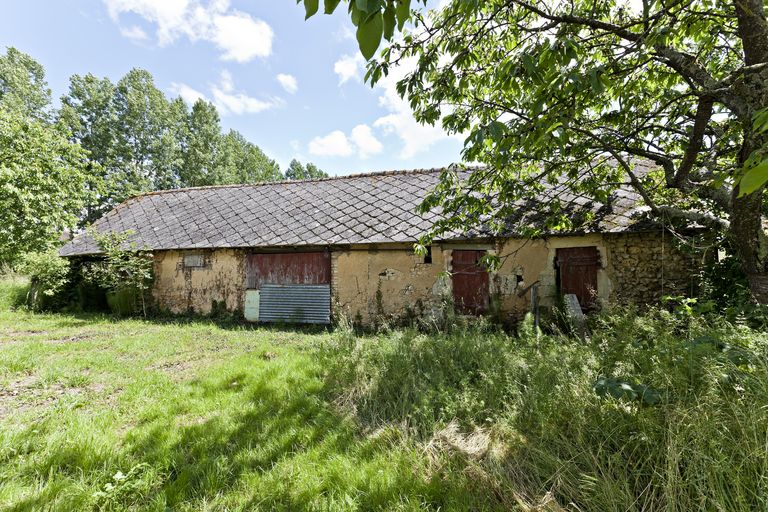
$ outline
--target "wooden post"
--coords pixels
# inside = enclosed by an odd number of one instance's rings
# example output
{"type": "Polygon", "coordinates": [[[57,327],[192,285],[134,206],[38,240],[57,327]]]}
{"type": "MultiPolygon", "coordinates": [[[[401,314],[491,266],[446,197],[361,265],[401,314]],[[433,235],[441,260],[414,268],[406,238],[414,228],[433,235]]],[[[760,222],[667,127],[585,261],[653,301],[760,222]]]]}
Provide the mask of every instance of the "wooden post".
{"type": "Polygon", "coordinates": [[[540,322],[539,313],[539,284],[535,283],[531,288],[531,307],[534,318],[534,328],[537,338],[539,331],[539,320],[540,322]]]}

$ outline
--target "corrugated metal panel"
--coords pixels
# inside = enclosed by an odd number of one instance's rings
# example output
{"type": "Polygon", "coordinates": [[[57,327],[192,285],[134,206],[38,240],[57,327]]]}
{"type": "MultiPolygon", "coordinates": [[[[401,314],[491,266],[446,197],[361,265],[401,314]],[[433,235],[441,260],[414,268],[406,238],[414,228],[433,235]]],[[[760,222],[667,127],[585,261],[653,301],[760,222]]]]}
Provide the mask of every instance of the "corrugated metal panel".
{"type": "Polygon", "coordinates": [[[330,324],[330,285],[282,285],[265,283],[261,285],[259,300],[259,322],[280,322],[330,324]]]}

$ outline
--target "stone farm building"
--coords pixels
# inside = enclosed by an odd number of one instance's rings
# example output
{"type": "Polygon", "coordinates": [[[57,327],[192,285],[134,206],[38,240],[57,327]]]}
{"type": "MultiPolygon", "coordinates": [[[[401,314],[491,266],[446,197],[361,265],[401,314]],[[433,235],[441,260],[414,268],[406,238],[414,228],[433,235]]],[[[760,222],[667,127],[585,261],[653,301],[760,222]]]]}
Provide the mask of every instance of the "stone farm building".
{"type": "MultiPolygon", "coordinates": [[[[665,294],[685,293],[691,286],[692,257],[674,248],[659,226],[646,222],[637,197],[622,188],[605,204],[594,204],[581,197],[571,197],[572,203],[594,211],[597,220],[587,232],[528,239],[454,235],[435,241],[426,256],[414,254],[413,243],[438,219],[438,213],[419,215],[415,208],[439,180],[440,170],[417,170],[355,175],[308,181],[289,181],[249,185],[215,186],[146,193],[125,201],[94,224],[99,232],[132,230],[135,243],[152,251],[154,259],[153,297],[160,309],[176,313],[209,313],[218,303],[252,321],[294,321],[324,323],[340,313],[367,323],[380,314],[392,318],[415,314],[429,314],[445,307],[455,307],[460,313],[483,314],[492,308],[507,318],[519,317],[530,309],[530,286],[536,284],[542,305],[552,305],[559,294],[574,293],[585,306],[604,300],[649,302],[665,294]],[[476,263],[486,252],[505,256],[498,271],[490,273],[476,263]]],[[[91,257],[100,251],[94,240],[84,233],[62,247],[60,254],[67,257],[91,257]]]]}

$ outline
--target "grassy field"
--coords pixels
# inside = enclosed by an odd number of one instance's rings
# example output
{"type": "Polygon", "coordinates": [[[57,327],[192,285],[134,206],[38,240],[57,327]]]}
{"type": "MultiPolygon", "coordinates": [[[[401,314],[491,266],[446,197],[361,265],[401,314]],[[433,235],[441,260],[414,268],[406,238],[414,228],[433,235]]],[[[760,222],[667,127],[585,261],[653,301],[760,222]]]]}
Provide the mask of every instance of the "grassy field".
{"type": "Polygon", "coordinates": [[[649,318],[627,314],[599,319],[590,342],[523,332],[518,338],[479,328],[435,336],[400,330],[363,338],[343,329],[332,332],[222,326],[206,321],[115,320],[110,317],[42,314],[8,310],[7,304],[21,286],[5,283],[0,293],[0,411],[0,510],[20,510],[751,510],[768,507],[768,342],[764,334],[728,324],[714,325],[672,315],[649,318]],[[626,375],[630,390],[595,393],[599,377],[626,375]]]}
{"type": "Polygon", "coordinates": [[[323,374],[312,348],[328,339],[329,334],[261,329],[223,328],[204,322],[162,324],[133,320],[8,312],[0,313],[0,508],[7,510],[88,510],[92,509],[207,510],[367,510],[376,508],[410,510],[447,505],[472,506],[471,495],[444,475],[429,477],[421,453],[396,438],[361,434],[350,419],[342,416],[323,396],[323,374]]]}

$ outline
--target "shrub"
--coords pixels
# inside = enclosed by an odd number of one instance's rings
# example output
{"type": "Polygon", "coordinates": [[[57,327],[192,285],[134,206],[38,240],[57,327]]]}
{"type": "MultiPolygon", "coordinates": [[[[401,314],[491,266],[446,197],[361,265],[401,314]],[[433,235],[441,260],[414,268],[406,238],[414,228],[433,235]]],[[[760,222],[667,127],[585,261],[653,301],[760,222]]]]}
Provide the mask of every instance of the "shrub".
{"type": "Polygon", "coordinates": [[[19,272],[30,277],[30,284],[25,303],[34,310],[49,309],[53,307],[55,303],[60,302],[55,299],[62,292],[69,283],[70,266],[69,261],[59,256],[55,249],[47,252],[29,253],[24,255],[18,267],[19,272]]]}
{"type": "Polygon", "coordinates": [[[89,234],[96,240],[103,254],[102,260],[86,264],[83,268],[83,278],[88,282],[94,283],[107,290],[107,300],[113,312],[120,315],[125,315],[140,312],[145,316],[147,315],[147,300],[146,295],[151,285],[153,264],[151,253],[140,248],[135,243],[129,242],[131,232],[101,234],[92,229],[89,234]]]}
{"type": "Polygon", "coordinates": [[[2,276],[0,280],[0,310],[7,310],[25,306],[29,287],[29,280],[27,276],[23,276],[11,273],[2,276]]]}

